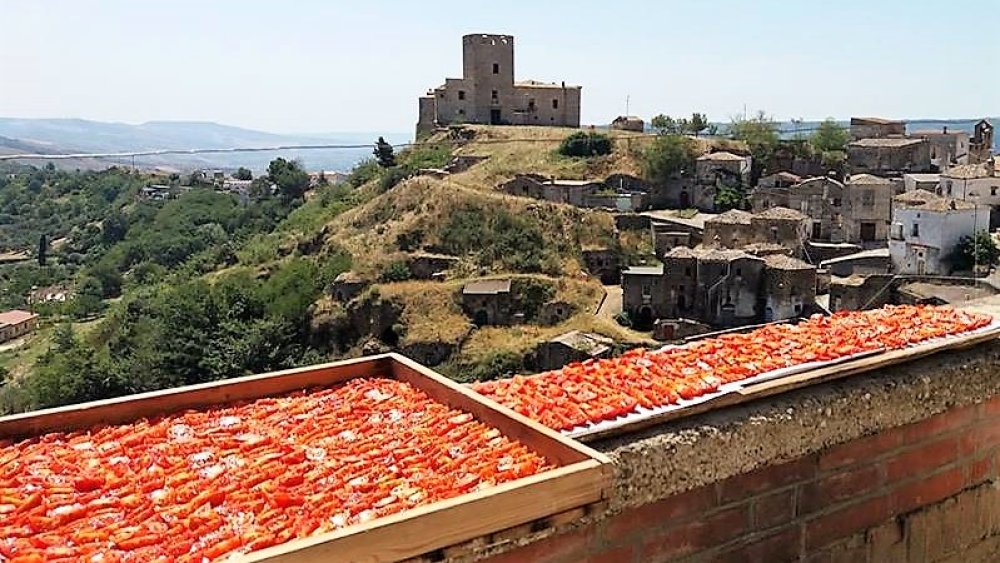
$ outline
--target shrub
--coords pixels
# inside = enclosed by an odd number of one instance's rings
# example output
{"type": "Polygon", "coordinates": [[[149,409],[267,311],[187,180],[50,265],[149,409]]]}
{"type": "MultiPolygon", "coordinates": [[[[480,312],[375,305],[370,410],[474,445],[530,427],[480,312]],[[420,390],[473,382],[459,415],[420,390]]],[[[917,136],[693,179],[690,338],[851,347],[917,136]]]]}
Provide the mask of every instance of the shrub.
{"type": "Polygon", "coordinates": [[[412,278],[412,273],[407,262],[403,261],[394,261],[386,266],[380,277],[383,282],[399,282],[408,280],[412,278]]]}
{"type": "Polygon", "coordinates": [[[379,177],[381,170],[376,160],[369,158],[357,164],[352,170],[346,181],[351,187],[356,188],[379,177]]]}
{"type": "Polygon", "coordinates": [[[492,379],[515,374],[524,369],[524,358],[520,355],[514,352],[506,350],[498,350],[490,353],[476,363],[474,367],[468,371],[468,378],[475,380],[483,380],[492,379]]]}
{"type": "Polygon", "coordinates": [[[561,155],[572,157],[585,157],[602,155],[606,155],[612,153],[612,140],[606,135],[598,133],[588,133],[580,131],[572,134],[562,141],[558,151],[561,155]]]}
{"type": "Polygon", "coordinates": [[[378,185],[381,192],[388,191],[404,180],[410,177],[413,172],[408,166],[400,165],[388,169],[380,176],[378,185]]]}

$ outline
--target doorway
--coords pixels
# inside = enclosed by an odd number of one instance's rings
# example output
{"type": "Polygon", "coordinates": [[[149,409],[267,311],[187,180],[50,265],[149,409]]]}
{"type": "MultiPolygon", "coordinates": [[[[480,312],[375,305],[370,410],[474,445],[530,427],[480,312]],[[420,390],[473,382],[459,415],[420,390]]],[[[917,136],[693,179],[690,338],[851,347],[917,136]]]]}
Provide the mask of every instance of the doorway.
{"type": "Polygon", "coordinates": [[[690,194],[686,191],[682,191],[679,196],[679,206],[683,209],[687,209],[691,207],[690,203],[690,194]]]}
{"type": "Polygon", "coordinates": [[[860,225],[860,237],[863,242],[875,241],[876,237],[876,227],[875,223],[869,222],[862,222],[860,225]]]}
{"type": "Polygon", "coordinates": [[[812,225],[812,231],[811,238],[816,239],[821,239],[821,222],[814,222],[812,225]]]}
{"type": "Polygon", "coordinates": [[[490,125],[499,125],[501,122],[501,109],[490,109],[490,125]]]}

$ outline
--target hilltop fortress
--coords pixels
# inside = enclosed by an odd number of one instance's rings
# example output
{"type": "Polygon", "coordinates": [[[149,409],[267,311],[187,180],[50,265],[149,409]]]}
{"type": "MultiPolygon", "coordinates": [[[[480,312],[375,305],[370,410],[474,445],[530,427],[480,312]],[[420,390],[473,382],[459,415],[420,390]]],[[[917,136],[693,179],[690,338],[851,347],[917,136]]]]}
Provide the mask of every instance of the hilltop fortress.
{"type": "Polygon", "coordinates": [[[514,82],[514,37],[509,35],[471,34],[463,36],[463,78],[446,78],[445,83],[419,98],[419,117],[416,136],[422,136],[436,127],[456,123],[536,125],[579,127],[581,86],[572,86],[565,83],[547,83],[533,80],[514,82]]]}

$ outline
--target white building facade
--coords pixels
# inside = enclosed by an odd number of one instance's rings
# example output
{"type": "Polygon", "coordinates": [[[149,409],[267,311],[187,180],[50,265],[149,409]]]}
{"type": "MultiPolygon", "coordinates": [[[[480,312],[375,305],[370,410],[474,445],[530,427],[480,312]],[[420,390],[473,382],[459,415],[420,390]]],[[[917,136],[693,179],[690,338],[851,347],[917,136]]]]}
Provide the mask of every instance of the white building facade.
{"type": "Polygon", "coordinates": [[[930,275],[946,275],[952,272],[952,258],[961,239],[966,236],[973,236],[977,231],[989,229],[990,207],[976,205],[970,202],[937,196],[931,193],[919,190],[898,196],[894,202],[893,217],[890,229],[889,250],[894,272],[905,274],[930,275]]]}

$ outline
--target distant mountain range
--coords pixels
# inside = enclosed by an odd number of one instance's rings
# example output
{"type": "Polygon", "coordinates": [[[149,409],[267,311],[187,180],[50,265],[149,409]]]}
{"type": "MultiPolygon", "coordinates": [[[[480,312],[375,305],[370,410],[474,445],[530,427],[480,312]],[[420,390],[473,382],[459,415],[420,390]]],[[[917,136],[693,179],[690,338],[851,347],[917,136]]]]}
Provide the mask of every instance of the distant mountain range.
{"type": "MultiPolygon", "coordinates": [[[[341,144],[346,145],[372,145],[379,135],[392,142],[399,143],[409,141],[409,134],[396,132],[326,133],[306,135],[277,134],[206,122],[170,121],[155,121],[137,125],[73,119],[38,119],[0,118],[0,154],[38,153],[43,154],[106,153],[160,150],[251,148],[291,145],[341,144]]],[[[268,162],[277,156],[300,159],[309,170],[347,170],[360,160],[372,154],[368,147],[360,149],[291,150],[244,153],[226,153],[142,156],[135,159],[136,166],[173,169],[181,171],[199,168],[233,168],[244,166],[258,171],[266,168],[268,162]]],[[[83,168],[105,167],[110,164],[131,164],[132,158],[100,158],[53,162],[66,167],[83,168]]]]}

